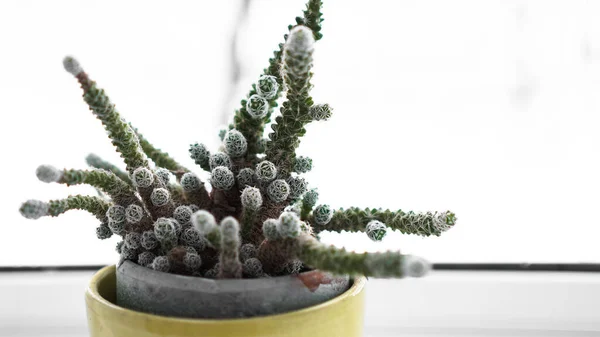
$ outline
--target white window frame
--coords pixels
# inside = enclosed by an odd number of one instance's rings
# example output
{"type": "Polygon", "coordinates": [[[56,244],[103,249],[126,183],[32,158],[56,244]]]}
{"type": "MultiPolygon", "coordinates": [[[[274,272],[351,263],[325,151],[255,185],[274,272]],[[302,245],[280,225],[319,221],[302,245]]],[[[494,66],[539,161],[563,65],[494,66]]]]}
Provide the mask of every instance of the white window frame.
{"type": "MultiPolygon", "coordinates": [[[[434,271],[427,277],[420,279],[386,280],[368,280],[366,292],[365,336],[482,336],[590,336],[600,334],[600,273],[594,272],[474,271],[434,271]]],[[[0,336],[66,336],[87,334],[83,292],[94,271],[34,271],[30,272],[0,272],[0,318],[0,336]]]]}

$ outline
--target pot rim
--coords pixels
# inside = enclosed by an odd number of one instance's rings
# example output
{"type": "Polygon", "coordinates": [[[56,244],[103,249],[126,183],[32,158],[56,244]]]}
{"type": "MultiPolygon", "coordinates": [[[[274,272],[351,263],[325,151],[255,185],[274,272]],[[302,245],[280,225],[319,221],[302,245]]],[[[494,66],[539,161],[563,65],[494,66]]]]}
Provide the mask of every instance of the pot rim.
{"type": "Polygon", "coordinates": [[[128,309],[117,305],[107,300],[98,291],[99,283],[110,277],[116,277],[116,265],[109,265],[96,272],[92,278],[86,290],[86,297],[98,303],[115,314],[133,317],[151,317],[153,321],[168,323],[196,324],[200,323],[213,324],[221,324],[225,322],[252,323],[267,319],[289,319],[298,316],[308,315],[341,302],[358,295],[362,292],[366,283],[366,278],[362,276],[352,278],[352,283],[349,289],[335,298],[310,307],[279,314],[246,318],[203,319],[166,316],[156,315],[128,309]]]}
{"type": "MultiPolygon", "coordinates": [[[[322,274],[326,274],[333,278],[339,278],[339,277],[317,269],[310,270],[294,275],[286,275],[263,278],[240,278],[218,279],[206,278],[194,276],[174,274],[157,271],[147,267],[142,266],[130,260],[126,260],[121,265],[116,268],[118,274],[120,268],[126,267],[128,271],[127,276],[140,281],[151,284],[157,284],[168,288],[175,280],[183,280],[175,288],[194,291],[198,286],[211,287],[216,283],[220,289],[237,289],[241,284],[245,288],[253,289],[270,288],[277,285],[278,281],[288,278],[298,278],[304,283],[307,288],[318,287],[321,283],[318,276],[322,274]],[[148,280],[149,275],[152,279],[148,280]]],[[[347,276],[340,276],[345,278],[347,276]]]]}

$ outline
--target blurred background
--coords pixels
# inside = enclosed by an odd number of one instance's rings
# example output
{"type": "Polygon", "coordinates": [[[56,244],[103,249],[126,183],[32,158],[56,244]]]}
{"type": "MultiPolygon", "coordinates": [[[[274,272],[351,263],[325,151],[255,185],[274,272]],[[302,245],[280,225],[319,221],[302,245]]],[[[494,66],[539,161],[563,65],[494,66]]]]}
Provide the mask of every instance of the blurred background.
{"type": "MultiPolygon", "coordinates": [[[[600,3],[591,1],[460,1],[324,0],[323,38],[315,47],[314,101],[334,106],[334,116],[327,122],[309,124],[298,153],[314,158],[314,170],[305,175],[312,187],[319,187],[322,202],[338,207],[377,207],[421,211],[455,211],[459,223],[440,238],[424,238],[391,233],[380,243],[371,242],[364,234],[323,234],[323,241],[361,251],[392,249],[423,256],[434,262],[600,263],[598,205],[600,201],[600,24],[596,19],[600,3]]],[[[34,173],[40,163],[69,168],[86,168],[84,157],[91,151],[124,167],[99,122],[86,107],[75,79],[61,68],[64,55],[76,56],[93,79],[106,90],[122,115],[156,145],[190,168],[195,166],[188,156],[188,144],[201,141],[216,150],[218,129],[225,125],[291,25],[304,8],[305,0],[151,1],[78,1],[0,1],[0,80],[2,165],[3,191],[0,195],[0,266],[113,264],[117,261],[116,237],[102,242],[95,237],[96,218],[83,212],[70,212],[60,217],[33,221],[22,218],[17,210],[25,199],[56,199],[79,193],[95,193],[92,189],[40,183],[34,173]]]]}

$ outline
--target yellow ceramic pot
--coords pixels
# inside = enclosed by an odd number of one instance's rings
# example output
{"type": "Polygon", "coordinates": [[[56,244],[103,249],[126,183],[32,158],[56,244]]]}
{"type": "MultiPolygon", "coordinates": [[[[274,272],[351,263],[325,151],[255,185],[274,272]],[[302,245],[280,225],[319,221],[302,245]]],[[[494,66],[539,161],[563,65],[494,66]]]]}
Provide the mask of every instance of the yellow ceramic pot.
{"type": "Polygon", "coordinates": [[[185,319],[154,315],[130,310],[115,305],[116,285],[115,266],[109,266],[100,270],[92,279],[86,293],[86,300],[88,323],[91,337],[193,337],[329,337],[362,337],[363,327],[365,278],[356,279],[350,289],[336,298],[312,307],[283,314],[245,319],[185,319]]]}

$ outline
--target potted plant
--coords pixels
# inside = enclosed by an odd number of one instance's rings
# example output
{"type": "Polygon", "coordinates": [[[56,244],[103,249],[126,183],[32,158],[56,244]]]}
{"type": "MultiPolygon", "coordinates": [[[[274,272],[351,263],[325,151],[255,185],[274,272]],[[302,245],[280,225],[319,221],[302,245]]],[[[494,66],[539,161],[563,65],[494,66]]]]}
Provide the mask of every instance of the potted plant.
{"type": "Polygon", "coordinates": [[[213,153],[199,142],[189,147],[190,156],[201,169],[210,172],[209,187],[194,173],[154,146],[118,114],[114,105],[74,58],[66,56],[63,67],[78,80],[90,109],[101,122],[126,165],[126,172],[92,154],[86,158],[91,170],[59,169],[46,165],[39,166],[35,174],[42,182],[72,185],[89,184],[102,192],[100,196],[78,195],[46,202],[28,199],[20,209],[21,215],[31,219],[58,215],[73,209],[86,210],[98,218],[97,237],[104,240],[116,234],[123,239],[116,246],[121,258],[117,265],[104,268],[94,276],[86,294],[90,332],[94,336],[361,336],[365,276],[380,277],[423,276],[430,267],[426,260],[397,252],[355,253],[321,243],[317,235],[322,231],[363,231],[374,241],[382,240],[388,229],[424,236],[439,235],[455,224],[456,218],[452,212],[420,213],[355,207],[335,210],[324,204],[317,204],[318,194],[300,175],[312,169],[312,159],[295,154],[306,124],[329,119],[333,111],[328,104],[315,104],[310,96],[313,44],[321,38],[321,0],[309,0],[302,17],[298,17],[261,76],[241,104],[227,130],[221,130],[222,147],[213,153]],[[262,135],[283,92],[285,99],[266,139],[262,135]]]}

